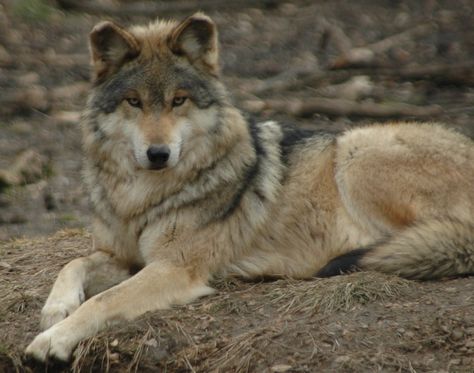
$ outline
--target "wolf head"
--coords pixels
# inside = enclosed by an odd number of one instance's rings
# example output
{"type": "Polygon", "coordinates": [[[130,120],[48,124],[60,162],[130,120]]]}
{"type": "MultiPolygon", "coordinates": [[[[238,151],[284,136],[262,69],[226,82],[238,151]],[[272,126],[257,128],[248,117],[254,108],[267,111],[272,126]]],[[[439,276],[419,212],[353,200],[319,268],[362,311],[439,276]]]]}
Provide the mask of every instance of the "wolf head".
{"type": "Polygon", "coordinates": [[[218,45],[216,26],[210,18],[200,12],[179,23],[158,21],[147,26],[134,27],[127,29],[111,22],[102,22],[95,26],[90,35],[90,46],[92,61],[94,87],[88,103],[89,110],[93,111],[95,135],[121,144],[131,154],[138,169],[155,170],[175,167],[185,151],[192,152],[193,140],[211,132],[217,125],[219,108],[226,104],[225,91],[219,80],[218,45]]]}

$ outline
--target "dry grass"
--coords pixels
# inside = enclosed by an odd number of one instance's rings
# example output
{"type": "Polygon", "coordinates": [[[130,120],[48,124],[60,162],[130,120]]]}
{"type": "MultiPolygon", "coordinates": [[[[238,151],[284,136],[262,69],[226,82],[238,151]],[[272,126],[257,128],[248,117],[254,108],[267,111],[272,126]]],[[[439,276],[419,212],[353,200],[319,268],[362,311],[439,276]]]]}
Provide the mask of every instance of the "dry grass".
{"type": "Polygon", "coordinates": [[[278,311],[283,314],[314,313],[330,313],[338,311],[347,311],[357,305],[362,305],[377,301],[385,301],[391,298],[402,296],[414,283],[395,276],[387,276],[376,273],[364,272],[366,273],[355,273],[348,276],[339,276],[328,280],[322,279],[317,279],[305,282],[290,280],[286,281],[280,286],[276,286],[268,296],[271,302],[278,305],[278,311]]]}
{"type": "MultiPolygon", "coordinates": [[[[435,361],[442,369],[452,360],[460,365],[471,362],[469,342],[474,338],[468,332],[470,323],[474,324],[474,317],[471,313],[473,298],[460,296],[474,291],[474,281],[467,279],[449,283],[450,292],[441,292],[447,286],[440,283],[417,283],[375,273],[356,273],[348,276],[300,281],[285,279],[272,282],[250,283],[234,279],[217,281],[213,285],[219,292],[192,304],[149,314],[136,321],[103,333],[79,344],[72,363],[67,370],[75,373],[96,371],[105,372],[255,372],[302,372],[325,371],[332,372],[373,371],[404,372],[431,371],[435,361]],[[450,329],[462,331],[462,337],[451,338],[450,329]],[[436,304],[430,294],[434,291],[438,294],[436,300],[444,303],[436,304]],[[445,308],[442,320],[436,316],[445,308]],[[452,290],[455,285],[459,287],[459,293],[452,290]]],[[[91,238],[83,231],[63,231],[49,238],[34,240],[18,240],[0,243],[0,327],[6,337],[0,344],[0,371],[31,371],[22,360],[22,350],[38,331],[39,312],[58,270],[72,258],[87,254],[91,238]]]]}

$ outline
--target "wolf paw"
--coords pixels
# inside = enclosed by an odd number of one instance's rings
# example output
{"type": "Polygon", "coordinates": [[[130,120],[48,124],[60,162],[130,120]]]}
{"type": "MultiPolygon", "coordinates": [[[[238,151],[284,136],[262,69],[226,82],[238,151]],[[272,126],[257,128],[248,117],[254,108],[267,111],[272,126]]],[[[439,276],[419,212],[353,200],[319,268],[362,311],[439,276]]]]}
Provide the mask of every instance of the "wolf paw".
{"type": "Polygon", "coordinates": [[[53,329],[49,329],[36,337],[25,350],[26,357],[42,362],[45,362],[51,359],[57,360],[63,362],[67,362],[71,356],[72,348],[64,339],[55,337],[55,333],[50,332],[53,329]]]}
{"type": "Polygon", "coordinates": [[[74,312],[81,304],[84,300],[84,295],[82,291],[69,301],[49,302],[46,303],[41,312],[41,316],[40,327],[43,331],[48,329],[64,319],[74,312]]]}

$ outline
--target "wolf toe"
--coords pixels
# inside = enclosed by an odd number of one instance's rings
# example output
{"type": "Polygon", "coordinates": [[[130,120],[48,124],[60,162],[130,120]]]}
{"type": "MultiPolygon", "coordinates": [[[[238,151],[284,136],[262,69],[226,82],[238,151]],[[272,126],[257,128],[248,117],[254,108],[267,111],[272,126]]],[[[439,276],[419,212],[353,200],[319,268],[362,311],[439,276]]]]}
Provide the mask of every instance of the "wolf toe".
{"type": "Polygon", "coordinates": [[[38,335],[30,344],[26,349],[25,352],[26,357],[41,362],[45,362],[51,359],[63,362],[68,362],[72,352],[72,347],[59,338],[55,337],[55,333],[50,333],[49,330],[38,335]]]}
{"type": "Polygon", "coordinates": [[[54,325],[61,321],[70,315],[84,302],[85,297],[83,291],[79,291],[71,296],[56,301],[48,300],[43,308],[41,312],[41,316],[40,327],[43,331],[48,329],[54,325]]]}
{"type": "Polygon", "coordinates": [[[45,306],[41,312],[40,329],[44,331],[48,329],[52,326],[56,324],[64,319],[69,315],[71,311],[63,304],[57,304],[55,305],[45,306]]]}

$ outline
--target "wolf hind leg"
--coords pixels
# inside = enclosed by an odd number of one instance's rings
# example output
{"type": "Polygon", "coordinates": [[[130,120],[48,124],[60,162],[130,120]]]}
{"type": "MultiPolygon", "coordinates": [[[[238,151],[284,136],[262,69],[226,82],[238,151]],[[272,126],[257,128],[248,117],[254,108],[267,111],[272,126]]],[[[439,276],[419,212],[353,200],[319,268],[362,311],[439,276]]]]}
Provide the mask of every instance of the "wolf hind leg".
{"type": "Polygon", "coordinates": [[[70,262],[60,271],[46,302],[41,312],[41,317],[40,326],[42,330],[46,330],[71,314],[83,303],[86,297],[90,297],[117,284],[130,277],[129,270],[124,266],[122,266],[108,254],[104,252],[97,251],[89,256],[76,259],[70,262]]]}
{"type": "Polygon", "coordinates": [[[445,277],[474,274],[474,222],[451,217],[435,218],[416,223],[393,235],[385,240],[366,247],[353,250],[333,259],[315,275],[319,277],[327,277],[357,270],[371,270],[391,274],[395,274],[405,278],[423,280],[435,279],[445,277]]]}

